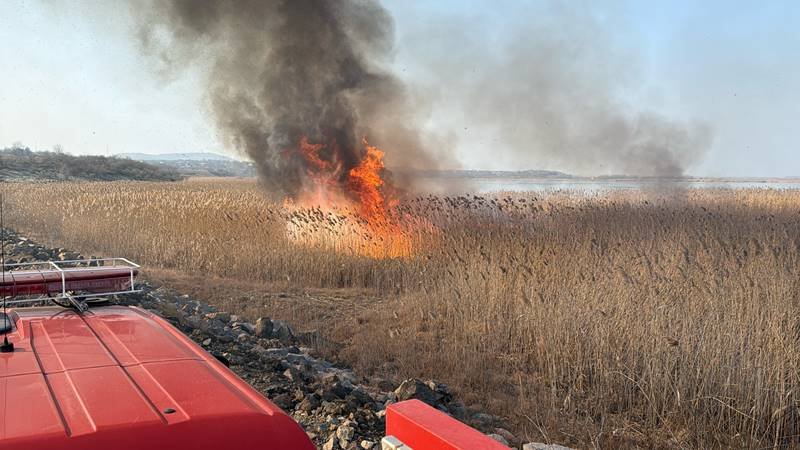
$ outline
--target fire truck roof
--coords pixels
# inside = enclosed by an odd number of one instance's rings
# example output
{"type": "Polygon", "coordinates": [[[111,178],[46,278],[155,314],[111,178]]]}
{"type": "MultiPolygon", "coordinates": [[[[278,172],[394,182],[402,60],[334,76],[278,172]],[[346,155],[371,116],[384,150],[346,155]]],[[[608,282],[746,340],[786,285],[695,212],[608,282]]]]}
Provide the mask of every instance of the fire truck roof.
{"type": "Polygon", "coordinates": [[[8,311],[14,327],[8,338],[15,346],[13,353],[0,353],[0,447],[7,449],[35,448],[40,450],[71,449],[206,449],[237,448],[270,449],[313,449],[313,445],[298,424],[236,376],[228,369],[161,318],[138,308],[117,306],[92,308],[83,314],[64,308],[19,308],[8,311]]]}

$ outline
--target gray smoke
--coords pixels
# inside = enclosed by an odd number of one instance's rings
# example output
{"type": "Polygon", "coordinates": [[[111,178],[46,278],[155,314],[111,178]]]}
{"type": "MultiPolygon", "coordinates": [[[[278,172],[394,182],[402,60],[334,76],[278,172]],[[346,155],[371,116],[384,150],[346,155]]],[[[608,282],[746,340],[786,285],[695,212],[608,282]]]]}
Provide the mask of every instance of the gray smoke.
{"type": "Polygon", "coordinates": [[[702,160],[707,153],[712,141],[711,129],[706,123],[689,119],[677,119],[645,106],[636,97],[645,85],[645,72],[639,44],[631,44],[619,35],[632,28],[612,1],[573,2],[523,1],[495,0],[481,7],[479,2],[472,7],[487,13],[461,17],[456,10],[425,20],[423,25],[415,25],[419,20],[410,21],[411,30],[406,33],[407,46],[416,50],[413,56],[421,79],[442,80],[445,87],[437,90],[439,108],[435,115],[445,127],[459,130],[460,145],[470,147],[485,156],[484,161],[499,163],[505,168],[558,169],[587,175],[622,174],[649,176],[679,176],[702,160]]]}
{"type": "Polygon", "coordinates": [[[362,136],[386,151],[388,166],[418,168],[455,167],[451,151],[455,146],[477,148],[486,163],[502,161],[510,168],[551,168],[591,175],[617,173],[656,176],[680,176],[704,157],[712,141],[711,129],[700,121],[675,119],[653,110],[632,107],[629,96],[643,84],[638,56],[614,40],[616,24],[598,11],[614,17],[615,10],[605,2],[561,3],[496,1],[483,9],[494,13],[466,19],[455,16],[410,21],[404,42],[410,50],[415,91],[411,91],[389,71],[394,53],[394,21],[377,0],[155,0],[131,5],[140,21],[141,40],[147,50],[171,70],[191,64],[207,69],[207,98],[220,135],[231,146],[247,154],[256,164],[264,180],[283,194],[297,194],[309,168],[295,150],[301,135],[313,142],[329,144],[321,158],[342,164],[342,186],[347,172],[363,155],[362,136]],[[420,126],[433,112],[434,131],[420,126]]]}
{"type": "Polygon", "coordinates": [[[364,151],[362,137],[387,150],[393,162],[411,161],[430,162],[415,124],[416,107],[402,84],[385,69],[393,50],[394,24],[386,10],[376,0],[231,0],[225,1],[157,0],[144,7],[138,2],[131,5],[140,22],[140,38],[147,52],[158,57],[165,68],[174,69],[186,64],[198,64],[207,69],[207,96],[220,136],[232,147],[246,153],[255,163],[264,181],[285,195],[297,194],[309,167],[296,150],[303,135],[311,142],[327,144],[319,156],[324,160],[341,166],[339,183],[344,187],[348,171],[360,161],[364,151]]]}

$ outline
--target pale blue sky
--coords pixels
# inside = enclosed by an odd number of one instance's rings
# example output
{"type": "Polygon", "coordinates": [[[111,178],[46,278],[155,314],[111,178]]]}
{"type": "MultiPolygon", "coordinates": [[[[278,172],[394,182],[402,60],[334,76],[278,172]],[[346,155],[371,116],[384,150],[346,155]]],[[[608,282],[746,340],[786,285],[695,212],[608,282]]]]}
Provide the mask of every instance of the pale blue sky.
{"type": "MultiPolygon", "coordinates": [[[[800,2],[791,2],[683,1],[584,2],[601,25],[598,40],[613,48],[614,61],[631,61],[630,80],[614,84],[615,94],[634,108],[653,110],[679,120],[700,120],[710,125],[715,139],[704,160],[688,170],[696,175],[767,176],[800,176],[800,2]]],[[[19,141],[38,149],[48,149],[59,143],[72,153],[226,151],[216,139],[212,121],[203,105],[201,74],[190,68],[166,84],[136,47],[130,15],[124,4],[99,1],[43,1],[2,0],[0,8],[0,147],[19,141]]],[[[385,0],[396,21],[397,49],[393,65],[399,75],[432,98],[426,126],[452,138],[455,154],[466,167],[497,169],[541,168],[570,170],[570,167],[546,167],[534,147],[519,159],[520,152],[477,122],[462,127],[460,109],[465,107],[447,93],[454,75],[440,67],[444,60],[428,48],[449,49],[460,53],[473,44],[491,52],[493,43],[525,36],[525,28],[549,19],[538,1],[441,0],[435,1],[385,0]]],[[[492,71],[479,60],[471,70],[492,71]]]]}

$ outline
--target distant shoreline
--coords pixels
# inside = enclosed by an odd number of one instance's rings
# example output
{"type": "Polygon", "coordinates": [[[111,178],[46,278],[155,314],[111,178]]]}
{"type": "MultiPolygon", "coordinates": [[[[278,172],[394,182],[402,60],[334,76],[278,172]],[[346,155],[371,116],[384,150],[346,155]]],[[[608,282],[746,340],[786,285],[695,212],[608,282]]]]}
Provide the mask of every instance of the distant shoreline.
{"type": "Polygon", "coordinates": [[[498,171],[464,170],[422,171],[405,171],[399,170],[395,173],[412,176],[416,178],[441,179],[497,180],[520,180],[540,182],[591,183],[622,182],[643,182],[647,183],[658,182],[714,183],[800,183],[800,176],[780,177],[724,177],[702,176],[641,176],[619,175],[585,176],[570,175],[562,172],[533,170],[523,171],[498,171]]]}

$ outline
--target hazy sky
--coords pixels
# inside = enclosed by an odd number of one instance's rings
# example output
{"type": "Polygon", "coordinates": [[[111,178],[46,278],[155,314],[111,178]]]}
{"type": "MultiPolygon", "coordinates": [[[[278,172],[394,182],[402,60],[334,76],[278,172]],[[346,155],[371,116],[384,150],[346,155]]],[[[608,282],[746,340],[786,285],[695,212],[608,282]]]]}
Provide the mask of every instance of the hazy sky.
{"type": "MultiPolygon", "coordinates": [[[[751,2],[675,0],[671,1],[585,2],[597,26],[598,55],[610,54],[609,64],[630,66],[611,72],[625,75],[613,84],[615,97],[632,109],[654,111],[679,121],[698,120],[708,125],[714,137],[709,152],[688,171],[696,175],[767,176],[800,175],[800,1],[751,2]]],[[[233,151],[221,147],[204,104],[200,71],[188,68],[166,80],[140,52],[127,5],[102,1],[40,1],[2,0],[0,8],[0,147],[19,141],[35,149],[49,149],[59,143],[72,153],[112,154],[126,152],[233,151]]],[[[442,58],[442,48],[461,55],[471,47],[482,53],[471,67],[457,69],[492,75],[491,70],[514,70],[489,64],[494,44],[527,38],[526,29],[549,19],[541,2],[444,0],[432,1],[384,0],[396,21],[397,48],[392,68],[414,89],[430,100],[426,127],[448,137],[460,162],[467,168],[508,169],[566,169],[538,157],[542,142],[531,142],[529,149],[511,143],[493,127],[485,126],[462,112],[471,106],[460,101],[461,92],[452,87],[461,75],[448,68],[450,54],[442,58]]],[[[580,42],[592,53],[593,38],[580,42]]]]}

